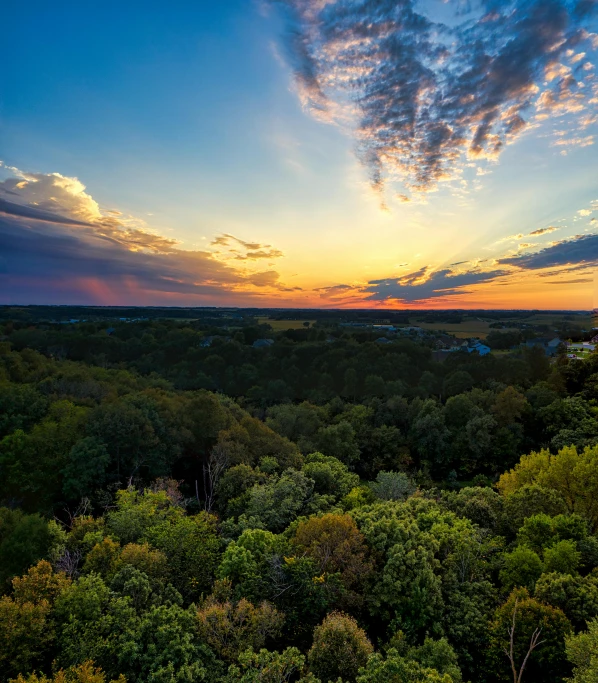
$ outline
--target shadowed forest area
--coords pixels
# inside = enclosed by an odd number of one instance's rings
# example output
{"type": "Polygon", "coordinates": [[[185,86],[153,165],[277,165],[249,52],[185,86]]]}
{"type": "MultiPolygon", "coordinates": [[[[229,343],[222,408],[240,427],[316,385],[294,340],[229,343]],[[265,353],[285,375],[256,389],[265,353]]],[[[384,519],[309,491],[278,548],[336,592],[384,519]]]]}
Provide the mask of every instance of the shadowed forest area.
{"type": "Polygon", "coordinates": [[[598,351],[573,360],[562,347],[553,355],[493,327],[489,355],[457,351],[438,360],[436,335],[387,335],[371,329],[344,328],[314,320],[288,330],[253,320],[225,329],[212,322],[155,318],[134,321],[53,323],[3,320],[0,329],[0,680],[23,683],[262,682],[424,683],[589,682],[598,678],[598,351]]]}

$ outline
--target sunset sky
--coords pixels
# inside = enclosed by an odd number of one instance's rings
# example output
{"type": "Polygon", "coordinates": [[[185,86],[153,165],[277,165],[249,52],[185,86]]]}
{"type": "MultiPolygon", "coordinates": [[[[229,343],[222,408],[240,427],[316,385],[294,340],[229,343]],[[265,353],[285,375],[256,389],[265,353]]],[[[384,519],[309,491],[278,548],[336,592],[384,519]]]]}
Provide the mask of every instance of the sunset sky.
{"type": "Polygon", "coordinates": [[[260,0],[76,3],[10,3],[3,7],[0,84],[0,304],[70,304],[591,309],[598,306],[598,6],[597,0],[260,0]]]}

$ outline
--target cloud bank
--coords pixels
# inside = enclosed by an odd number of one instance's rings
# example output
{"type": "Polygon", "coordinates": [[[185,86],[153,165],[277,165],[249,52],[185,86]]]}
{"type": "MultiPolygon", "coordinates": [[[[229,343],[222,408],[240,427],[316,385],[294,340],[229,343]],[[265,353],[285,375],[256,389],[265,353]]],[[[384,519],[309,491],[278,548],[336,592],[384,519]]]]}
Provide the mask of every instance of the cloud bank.
{"type": "MultiPolygon", "coordinates": [[[[286,291],[276,270],[255,270],[235,265],[215,251],[182,249],[177,241],[152,232],[142,220],[114,211],[102,211],[80,181],[57,174],[26,174],[13,169],[17,175],[0,183],[0,303],[172,304],[183,305],[246,302],[258,303],[266,293],[286,291]]],[[[251,261],[262,258],[263,245],[237,240],[239,247],[237,257],[251,261]]],[[[278,250],[270,248],[268,259],[283,255],[278,250]]]]}
{"type": "MultiPolygon", "coordinates": [[[[597,8],[596,0],[449,0],[445,3],[430,0],[272,0],[285,8],[288,21],[286,40],[298,92],[304,106],[317,118],[336,123],[352,122],[359,157],[368,168],[374,188],[381,189],[388,179],[401,179],[410,190],[423,193],[435,187],[438,182],[458,176],[464,157],[495,158],[535,120],[570,113],[579,115],[598,98],[589,54],[598,46],[598,37],[590,32],[597,8]]],[[[576,144],[563,139],[559,144],[576,144]]]]}

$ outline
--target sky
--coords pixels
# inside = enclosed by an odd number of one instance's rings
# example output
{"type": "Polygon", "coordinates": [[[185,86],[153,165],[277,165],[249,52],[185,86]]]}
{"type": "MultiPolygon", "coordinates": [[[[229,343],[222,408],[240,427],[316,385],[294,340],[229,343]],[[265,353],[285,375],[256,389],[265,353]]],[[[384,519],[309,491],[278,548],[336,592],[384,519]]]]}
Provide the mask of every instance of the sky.
{"type": "Polygon", "coordinates": [[[228,0],[224,2],[40,2],[33,0],[4,7],[0,78],[0,304],[45,304],[401,308],[593,309],[598,301],[598,0],[228,0]]]}

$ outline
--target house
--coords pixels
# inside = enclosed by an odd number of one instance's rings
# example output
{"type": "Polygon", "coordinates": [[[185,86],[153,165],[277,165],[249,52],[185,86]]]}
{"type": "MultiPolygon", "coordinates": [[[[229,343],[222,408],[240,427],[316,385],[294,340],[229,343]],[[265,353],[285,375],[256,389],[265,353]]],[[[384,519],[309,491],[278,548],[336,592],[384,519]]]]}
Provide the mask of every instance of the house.
{"type": "Polygon", "coordinates": [[[217,335],[209,336],[202,339],[200,343],[200,347],[205,348],[209,347],[217,340],[221,340],[225,342],[230,342],[232,338],[228,337],[224,337],[217,335]]]}
{"type": "Polygon", "coordinates": [[[443,349],[451,351],[455,350],[460,349],[463,343],[462,340],[459,340],[449,335],[442,334],[437,336],[436,340],[435,345],[437,349],[443,349]]]}
{"type": "Polygon", "coordinates": [[[476,352],[481,356],[487,355],[491,352],[491,348],[480,341],[476,340],[468,345],[467,350],[469,353],[476,352]]]}
{"type": "Polygon", "coordinates": [[[525,345],[528,349],[529,348],[539,347],[543,349],[546,355],[551,356],[556,355],[558,348],[562,342],[560,338],[557,337],[552,339],[548,338],[537,338],[526,342],[525,345]]]}
{"type": "Polygon", "coordinates": [[[597,334],[589,341],[594,344],[598,344],[598,334],[597,334]]]}
{"type": "Polygon", "coordinates": [[[388,344],[392,343],[392,341],[384,337],[380,337],[375,340],[375,343],[382,344],[388,344]]]}
{"type": "Polygon", "coordinates": [[[252,343],[253,348],[267,348],[274,344],[274,340],[270,339],[259,339],[255,341],[252,343]]]}

